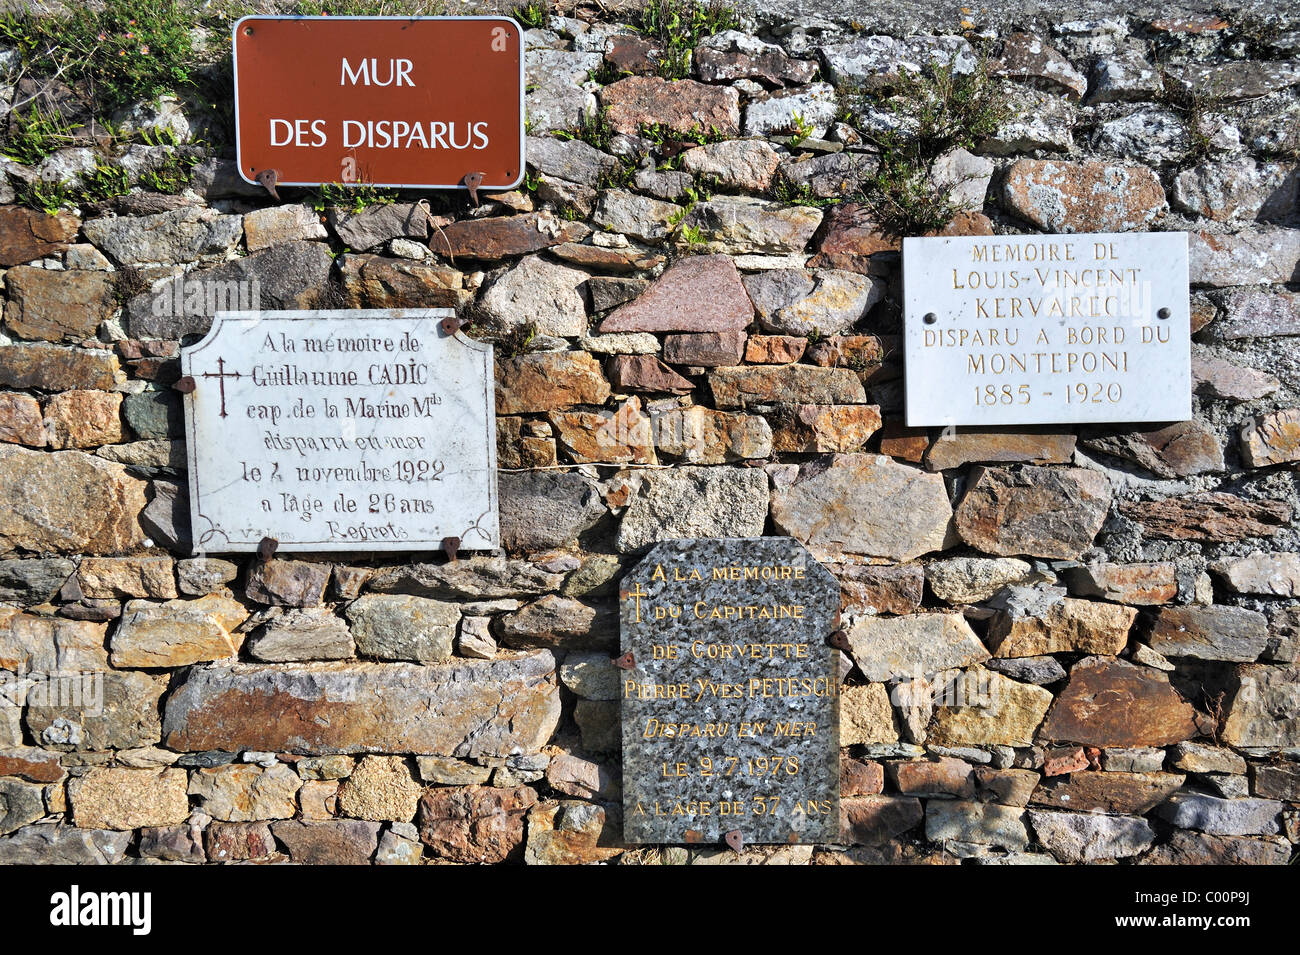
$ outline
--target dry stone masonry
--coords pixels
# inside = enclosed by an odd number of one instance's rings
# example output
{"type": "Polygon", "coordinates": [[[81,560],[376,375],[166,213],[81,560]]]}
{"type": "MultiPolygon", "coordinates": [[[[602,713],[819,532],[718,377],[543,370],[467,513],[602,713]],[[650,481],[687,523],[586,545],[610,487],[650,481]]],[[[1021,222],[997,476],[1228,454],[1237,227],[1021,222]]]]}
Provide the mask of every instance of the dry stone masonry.
{"type": "MultiPolygon", "coordinates": [[[[281,188],[279,201],[236,177],[222,108],[193,92],[138,101],[108,128],[89,125],[90,92],[31,71],[18,49],[0,49],[5,158],[0,163],[0,862],[609,863],[1287,864],[1300,839],[1300,23],[1293,14],[1089,18],[1050,11],[926,26],[890,9],[797,16],[776,2],[750,7],[666,68],[661,38],[638,32],[636,6],[563,3],[526,30],[527,179],[508,194],[380,194],[281,188]],[[270,558],[196,551],[190,517],[179,355],[226,310],[455,308],[468,336],[493,345],[501,550],[470,553],[277,552],[270,558]],[[666,540],[792,538],[824,567],[839,635],[828,652],[839,717],[839,811],[814,844],[781,847],[626,843],[621,759],[619,637],[625,578],[666,540]],[[904,235],[984,236],[1149,231],[1189,233],[1194,416],[1188,422],[929,430],[904,427],[900,255],[904,235]],[[972,78],[998,108],[989,128],[904,170],[886,164],[881,143],[910,133],[908,103],[936,73],[972,78]],[[20,147],[33,99],[79,133],[39,157],[20,147]],[[926,207],[886,208],[900,175],[926,207]]],[[[217,62],[229,33],[203,19],[195,41],[217,62]]]]}

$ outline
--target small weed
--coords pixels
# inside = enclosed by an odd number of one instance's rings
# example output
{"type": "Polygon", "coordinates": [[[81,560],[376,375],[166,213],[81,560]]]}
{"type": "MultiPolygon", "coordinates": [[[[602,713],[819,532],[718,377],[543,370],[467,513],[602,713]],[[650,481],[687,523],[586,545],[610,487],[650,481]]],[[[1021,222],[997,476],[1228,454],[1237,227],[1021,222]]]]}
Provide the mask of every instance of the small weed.
{"type": "Polygon", "coordinates": [[[793,119],[790,134],[790,147],[797,147],[807,140],[816,127],[813,124],[805,120],[801,113],[797,112],[793,112],[793,119]]]}
{"type": "Polygon", "coordinates": [[[510,15],[524,27],[530,29],[544,28],[549,18],[545,3],[535,1],[514,8],[510,15]]]}
{"type": "Polygon", "coordinates": [[[825,340],[826,336],[821,332],[819,328],[815,327],[807,333],[807,340],[809,345],[816,345],[825,340]]]}
{"type": "Polygon", "coordinates": [[[823,208],[836,204],[839,200],[835,198],[824,198],[817,195],[810,184],[806,183],[795,184],[780,176],[776,181],[773,191],[773,199],[781,204],[789,206],[803,206],[817,208],[823,208]]]}
{"type": "Polygon", "coordinates": [[[904,72],[893,89],[882,94],[858,94],[848,101],[850,115],[869,107],[888,116],[890,129],[877,134],[863,133],[878,147],[880,158],[878,169],[864,184],[859,198],[882,227],[891,234],[904,235],[936,230],[950,221],[957,211],[951,200],[951,190],[935,184],[932,173],[935,160],[952,149],[968,149],[995,133],[1011,112],[1002,88],[991,78],[988,64],[981,61],[971,73],[958,73],[949,65],[932,63],[919,73],[904,72]]]}
{"type": "Polygon", "coordinates": [[[689,76],[692,52],[697,44],[706,37],[734,28],[740,24],[736,8],[719,0],[649,0],[633,21],[633,25],[660,46],[657,72],[662,78],[679,79],[689,76]]]}
{"type": "Polygon", "coordinates": [[[648,141],[655,147],[661,149],[666,146],[677,147],[688,145],[706,145],[727,140],[727,136],[720,132],[715,125],[706,130],[698,123],[694,124],[689,131],[683,132],[658,123],[641,125],[639,135],[648,141]]]}
{"type": "Polygon", "coordinates": [[[692,226],[684,226],[680,231],[680,236],[681,240],[688,248],[692,248],[701,244],[705,241],[702,228],[696,224],[692,226]]]}
{"type": "Polygon", "coordinates": [[[1157,69],[1161,78],[1163,91],[1162,102],[1180,118],[1190,147],[1182,162],[1189,166],[1209,157],[1214,151],[1211,133],[1207,131],[1217,125],[1210,121],[1208,113],[1223,101],[1212,90],[1202,89],[1171,76],[1163,63],[1157,62],[1157,69]]]}
{"type": "Polygon", "coordinates": [[[597,190],[614,189],[627,189],[631,187],[635,179],[637,168],[635,164],[626,160],[621,160],[616,166],[612,166],[600,174],[597,184],[597,190]]]}
{"type": "Polygon", "coordinates": [[[128,172],[120,166],[97,160],[95,171],[82,176],[82,189],[79,199],[90,202],[101,202],[127,194],[130,190],[130,181],[128,172]]]}
{"type": "Polygon", "coordinates": [[[620,70],[611,63],[603,60],[600,65],[588,71],[588,79],[603,86],[608,85],[632,74],[627,71],[620,70]]]}
{"type": "Polygon", "coordinates": [[[170,155],[158,166],[143,173],[140,178],[140,185],[152,191],[173,194],[181,192],[188,186],[193,177],[193,171],[199,160],[198,154],[190,152],[177,152],[170,155]]]}
{"type": "Polygon", "coordinates": [[[520,325],[513,326],[498,337],[496,343],[500,348],[506,352],[508,358],[513,358],[525,354],[529,351],[538,333],[536,325],[530,321],[520,325]]]}
{"type": "Polygon", "coordinates": [[[52,215],[65,205],[71,204],[72,198],[65,182],[61,181],[57,183],[43,182],[38,179],[33,181],[18,194],[18,202],[30,208],[39,209],[47,214],[52,215]]]}
{"type": "Polygon", "coordinates": [[[583,114],[577,127],[573,131],[558,130],[554,132],[555,137],[564,140],[579,139],[602,151],[608,150],[615,132],[608,119],[606,110],[602,108],[593,114],[583,114]]]}
{"type": "Polygon", "coordinates": [[[71,126],[56,112],[46,112],[38,104],[34,104],[23,113],[14,113],[11,121],[9,137],[5,153],[16,161],[33,166],[56,151],[72,144],[75,140],[75,127],[71,126]]]}
{"type": "Polygon", "coordinates": [[[314,211],[323,214],[330,206],[354,214],[358,213],[371,206],[391,204],[396,200],[397,194],[396,190],[378,188],[365,184],[326,183],[314,192],[309,200],[309,204],[314,211]]]}

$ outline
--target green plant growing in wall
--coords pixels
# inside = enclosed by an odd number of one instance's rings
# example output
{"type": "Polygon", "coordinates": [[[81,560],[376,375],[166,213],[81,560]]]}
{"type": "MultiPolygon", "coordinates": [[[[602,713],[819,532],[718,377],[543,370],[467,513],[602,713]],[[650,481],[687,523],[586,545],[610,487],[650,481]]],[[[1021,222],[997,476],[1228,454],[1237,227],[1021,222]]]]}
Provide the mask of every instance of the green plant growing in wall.
{"type": "Polygon", "coordinates": [[[679,79],[690,75],[692,52],[700,41],[717,33],[736,28],[739,24],[738,12],[735,7],[717,0],[649,0],[634,19],[632,24],[659,46],[657,71],[662,78],[679,79]]]}
{"type": "Polygon", "coordinates": [[[76,139],[76,128],[69,123],[56,111],[47,111],[38,103],[33,103],[25,111],[12,113],[8,141],[4,150],[6,155],[20,163],[35,165],[57,150],[72,145],[76,139]]]}
{"type": "Polygon", "coordinates": [[[991,77],[988,64],[982,60],[971,70],[959,73],[951,64],[929,63],[921,72],[904,71],[890,90],[851,94],[845,107],[852,118],[871,108],[883,122],[884,130],[862,134],[879,149],[879,165],[875,173],[866,179],[858,197],[873,217],[887,232],[900,235],[937,230],[950,221],[957,211],[951,200],[951,188],[938,184],[932,175],[935,160],[954,148],[968,149],[995,133],[1010,115],[1010,106],[1000,85],[991,77]]]}
{"type": "Polygon", "coordinates": [[[52,215],[73,202],[72,197],[65,181],[47,182],[36,179],[21,190],[17,197],[19,203],[30,208],[42,210],[47,214],[52,215]]]}
{"type": "Polygon", "coordinates": [[[591,114],[584,113],[573,130],[555,130],[552,135],[562,140],[581,140],[602,151],[608,150],[615,132],[608,119],[606,109],[602,108],[591,114]]]}

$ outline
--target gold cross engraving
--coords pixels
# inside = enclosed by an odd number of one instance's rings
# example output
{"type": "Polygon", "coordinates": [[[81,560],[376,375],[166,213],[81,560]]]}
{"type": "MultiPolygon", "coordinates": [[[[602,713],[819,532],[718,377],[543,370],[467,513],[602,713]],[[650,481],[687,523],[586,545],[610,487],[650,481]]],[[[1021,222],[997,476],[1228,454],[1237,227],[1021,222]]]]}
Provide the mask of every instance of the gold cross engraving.
{"type": "Polygon", "coordinates": [[[641,622],[641,610],[640,608],[641,598],[649,596],[648,592],[642,590],[640,582],[638,582],[633,591],[625,591],[622,595],[623,599],[633,598],[635,601],[634,611],[636,615],[634,622],[641,622]]]}

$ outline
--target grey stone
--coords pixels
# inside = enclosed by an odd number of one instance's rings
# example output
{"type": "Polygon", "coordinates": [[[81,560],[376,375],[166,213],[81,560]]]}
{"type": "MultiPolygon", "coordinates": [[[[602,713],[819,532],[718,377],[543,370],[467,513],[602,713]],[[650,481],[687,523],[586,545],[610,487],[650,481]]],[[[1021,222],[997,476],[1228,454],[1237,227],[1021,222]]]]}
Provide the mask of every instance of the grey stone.
{"type": "Polygon", "coordinates": [[[1008,585],[1030,583],[1038,574],[1030,563],[1014,558],[959,557],[927,563],[925,567],[926,580],[935,596],[946,602],[954,604],[977,603],[987,600],[1008,585]]]}
{"type": "Polygon", "coordinates": [[[778,171],[779,180],[798,190],[807,190],[816,198],[835,198],[852,194],[860,188],[863,182],[876,168],[875,157],[863,153],[835,152],[784,162],[778,171]]]}
{"type": "Polygon", "coordinates": [[[1173,795],[1157,809],[1157,814],[1178,828],[1196,830],[1216,835],[1266,835],[1279,833],[1278,816],[1284,806],[1282,801],[1246,798],[1238,799],[1226,799],[1192,791],[1185,790],[1173,795]]]}
{"type": "Polygon", "coordinates": [[[622,673],[624,839],[636,842],[692,842],[687,830],[700,833],[701,842],[716,842],[737,823],[722,813],[678,815],[661,811],[680,802],[723,800],[752,807],[779,796],[771,812],[748,816],[743,827],[751,841],[772,843],[833,842],[838,840],[840,759],[835,720],[836,660],[824,639],[839,609],[839,587],[833,577],[794,541],[775,537],[733,540],[680,540],[660,542],[621,581],[622,652],[633,654],[634,668],[622,673]],[[696,769],[699,756],[712,758],[721,775],[734,765],[721,794],[717,782],[698,773],[664,774],[663,763],[685,761],[688,751],[696,769]],[[765,770],[749,762],[791,752],[773,747],[778,734],[798,741],[798,773],[765,770]],[[727,643],[773,645],[777,649],[721,654],[727,643]],[[669,685],[695,687],[697,691],[665,698],[655,688],[669,685]]]}
{"type": "Polygon", "coordinates": [[[938,157],[930,168],[930,183],[937,189],[947,195],[948,201],[956,211],[980,211],[983,207],[995,167],[993,162],[987,158],[976,156],[963,149],[954,149],[938,157]]]}
{"type": "Polygon", "coordinates": [[[895,84],[902,71],[915,73],[932,63],[951,67],[954,73],[970,73],[977,66],[977,58],[968,41],[958,36],[916,36],[900,39],[885,35],[866,35],[824,45],[819,50],[824,68],[829,79],[838,87],[864,86],[870,88],[895,84]]]}
{"type": "Polygon", "coordinates": [[[548,83],[526,93],[525,110],[531,134],[540,134],[558,130],[567,131],[576,129],[585,118],[593,116],[597,110],[597,100],[593,94],[578,87],[557,83],[548,83]]]}
{"type": "Polygon", "coordinates": [[[952,511],[942,477],[894,462],[889,457],[865,454],[844,454],[801,466],[791,480],[778,482],[772,498],[772,522],[777,529],[807,543],[815,552],[835,556],[846,552],[905,561],[945,547],[952,511]]]}
{"type": "Polygon", "coordinates": [[[807,86],[775,92],[751,99],[745,109],[743,130],[746,136],[766,136],[776,133],[794,133],[801,122],[816,137],[821,137],[838,114],[840,106],[834,87],[826,83],[812,83],[807,86]]]}
{"type": "Polygon", "coordinates": [[[356,649],[345,622],[328,609],[322,608],[294,609],[276,614],[255,630],[246,644],[246,650],[256,659],[268,662],[296,662],[318,660],[346,659],[354,656],[356,649]]]}
{"type": "Polygon", "coordinates": [[[167,688],[168,678],[135,671],[109,671],[93,675],[64,675],[53,682],[37,684],[28,694],[25,722],[29,732],[45,747],[57,750],[92,751],[123,750],[157,743],[161,738],[159,703],[167,688]]]}
{"type": "Polygon", "coordinates": [[[1131,857],[1145,851],[1153,842],[1154,834],[1146,820],[1137,817],[1081,813],[1031,810],[1027,813],[1039,842],[1061,862],[1078,863],[1131,857]]]}
{"type": "Polygon", "coordinates": [[[1252,289],[1235,289],[1222,296],[1221,303],[1223,314],[1210,327],[1210,333],[1216,338],[1228,340],[1247,338],[1300,335],[1300,294],[1252,289]]]}
{"type": "Polygon", "coordinates": [[[207,257],[223,257],[232,250],[243,234],[243,219],[237,215],[222,215],[213,210],[189,207],[150,216],[91,219],[82,225],[87,238],[118,264],[132,266],[156,263],[165,264],[185,264],[207,257]]]}
{"type": "Polygon", "coordinates": [[[977,145],[979,152],[986,154],[1007,155],[1036,151],[1069,152],[1074,146],[1073,129],[1077,121],[1077,107],[1067,99],[1038,90],[1011,85],[1007,90],[1008,115],[991,137],[977,145]]]}
{"type": "Polygon", "coordinates": [[[619,189],[610,189],[602,192],[592,221],[598,226],[649,243],[661,243],[668,237],[684,212],[683,207],[619,189]]]}
{"type": "Polygon", "coordinates": [[[184,432],[184,414],[178,392],[170,391],[147,391],[126,396],[122,405],[122,413],[127,423],[138,437],[145,439],[162,439],[182,436],[184,432]]]}
{"type": "Polygon", "coordinates": [[[1174,745],[1169,752],[1171,764],[1174,768],[1193,773],[1245,773],[1247,766],[1245,759],[1230,749],[1188,741],[1174,745]]]}
{"type": "Polygon", "coordinates": [[[1151,62],[1138,50],[1126,50],[1098,60],[1092,74],[1093,91],[1087,100],[1091,104],[1151,100],[1157,98],[1163,88],[1161,77],[1151,62]]]}
{"type": "Polygon", "coordinates": [[[349,605],[345,610],[359,654],[386,660],[407,660],[424,663],[442,662],[451,658],[460,611],[454,604],[421,597],[373,594],[360,597],[349,605]]]}
{"type": "Polygon", "coordinates": [[[1300,667],[1246,665],[1238,670],[1239,685],[1228,710],[1221,737],[1223,743],[1236,747],[1265,747],[1274,748],[1300,746],[1300,667]]]}
{"type": "Polygon", "coordinates": [[[655,542],[682,538],[709,537],[752,537],[761,535],[766,522],[769,496],[767,475],[759,469],[720,467],[684,467],[643,473],[632,494],[619,528],[617,546],[620,552],[633,552],[655,542]]]}
{"type": "Polygon", "coordinates": [[[515,612],[506,615],[500,620],[499,631],[503,642],[510,646],[525,648],[541,646],[561,650],[585,650],[596,646],[609,647],[613,645],[611,614],[571,598],[554,595],[547,595],[515,612]]]}
{"type": "Polygon", "coordinates": [[[234,562],[215,558],[198,557],[176,561],[177,586],[181,593],[192,596],[201,596],[211,593],[219,593],[238,575],[239,567],[234,562]]]}
{"type": "Polygon", "coordinates": [[[156,480],[152,483],[154,497],[141,513],[139,520],[141,527],[153,542],[169,550],[189,553],[192,545],[192,539],[187,486],[170,481],[156,480]]]}
{"type": "Polygon", "coordinates": [[[563,140],[558,138],[529,136],[527,140],[526,153],[527,165],[545,177],[553,177],[596,188],[602,180],[621,165],[619,160],[578,139],[563,140]]]}
{"type": "Polygon", "coordinates": [[[719,188],[755,192],[766,192],[771,186],[782,156],[779,150],[763,140],[728,140],[689,149],[681,155],[681,168],[695,176],[707,176],[717,181],[719,188]]]}
{"type": "Polygon", "coordinates": [[[510,550],[536,551],[571,545],[606,512],[596,484],[582,475],[570,472],[532,471],[528,472],[504,473],[499,476],[502,544],[510,550]]]}
{"type": "Polygon", "coordinates": [[[487,323],[493,328],[507,330],[530,325],[540,334],[561,337],[578,337],[586,332],[588,324],[585,303],[579,289],[589,278],[587,273],[532,255],[522,259],[491,284],[479,299],[478,306],[487,323]]]}
{"type": "Polygon", "coordinates": [[[1178,114],[1167,108],[1152,106],[1141,108],[1102,123],[1094,137],[1094,146],[1099,150],[1143,162],[1154,164],[1176,161],[1182,158],[1189,150],[1191,143],[1185,124],[1178,114]]]}
{"type": "Polygon", "coordinates": [[[428,218],[422,208],[414,204],[400,203],[390,203],[370,206],[357,212],[349,212],[336,208],[331,210],[329,218],[331,225],[339,239],[352,250],[357,252],[371,250],[397,237],[427,239],[429,234],[428,218]]]}
{"type": "Polygon", "coordinates": [[[835,335],[847,330],[864,317],[869,309],[882,298],[885,290],[884,283],[857,273],[835,270],[812,270],[779,269],[744,275],[742,283],[754,304],[760,325],[766,330],[777,334],[804,335],[815,332],[825,335],[835,335]]]}
{"type": "Polygon", "coordinates": [[[1260,551],[1256,551],[1244,557],[1225,558],[1213,563],[1210,568],[1230,590],[1237,593],[1289,597],[1300,596],[1300,555],[1285,553],[1270,554],[1260,551]]]}
{"type": "Polygon", "coordinates": [[[1259,97],[1300,83],[1300,62],[1288,61],[1229,61],[1212,63],[1191,63],[1176,65],[1169,70],[1169,81],[1184,93],[1205,91],[1217,101],[1230,102],[1259,97]]]}
{"type": "Polygon", "coordinates": [[[78,828],[58,822],[24,826],[10,835],[0,839],[0,865],[90,865],[119,864],[125,857],[126,850],[134,835],[131,831],[119,831],[78,828]]]}
{"type": "Polygon", "coordinates": [[[492,757],[535,752],[550,740],[561,713],[554,655],[544,649],[489,661],[460,660],[434,665],[347,663],[256,665],[220,665],[192,669],[166,700],[163,731],[168,748],[190,752],[222,748],[320,755],[375,752],[468,757],[492,757]],[[276,707],[266,707],[267,698],[278,701],[276,707]]]}
{"type": "Polygon", "coordinates": [[[986,664],[988,668],[1019,681],[1039,685],[1051,684],[1065,678],[1066,672],[1059,662],[1053,656],[1039,656],[1018,658],[989,660],[986,664]]]}
{"type": "Polygon", "coordinates": [[[1282,839],[1261,839],[1227,836],[1218,836],[1186,831],[1174,831],[1168,842],[1157,846],[1137,863],[1144,865],[1286,865],[1290,860],[1294,846],[1282,839]]]}
{"type": "Polygon", "coordinates": [[[376,573],[367,585],[370,590],[381,593],[395,593],[443,599],[467,599],[474,600],[537,595],[558,590],[564,575],[549,572],[527,561],[477,555],[444,564],[412,564],[393,568],[376,573]]]}
{"type": "Polygon", "coordinates": [[[560,671],[560,680],[580,698],[591,700],[617,700],[620,696],[622,681],[622,672],[614,666],[608,654],[596,653],[572,653],[567,655],[560,671]]]}
{"type": "Polygon", "coordinates": [[[0,778],[0,835],[11,833],[40,819],[46,814],[43,786],[29,783],[10,778],[0,778]]]}
{"type": "Polygon", "coordinates": [[[999,805],[995,803],[981,803],[958,800],[932,799],[926,807],[925,826],[926,839],[944,843],[952,841],[996,846],[1015,853],[1024,850],[1030,841],[1023,819],[1024,809],[999,805]]]}
{"type": "Polygon", "coordinates": [[[1103,750],[1101,759],[1103,770],[1110,772],[1150,773],[1162,771],[1165,760],[1165,750],[1155,747],[1130,747],[1128,748],[1107,748],[1103,750]]]}
{"type": "Polygon", "coordinates": [[[126,306],[127,329],[132,337],[148,339],[179,339],[186,335],[207,333],[216,310],[253,306],[253,293],[255,289],[257,307],[266,310],[306,309],[316,307],[324,301],[329,288],[329,275],[334,262],[324,243],[300,241],[276,245],[261,252],[207,269],[184,273],[130,299],[126,306]]]}
{"type": "Polygon", "coordinates": [[[490,629],[491,617],[462,616],[459,635],[456,642],[456,651],[460,656],[476,659],[495,659],[498,647],[490,629]]]}
{"type": "Polygon", "coordinates": [[[696,204],[683,221],[682,227],[698,230],[701,238],[700,251],[713,253],[744,254],[783,254],[803,252],[819,226],[823,215],[821,210],[804,206],[787,206],[751,197],[716,197],[708,201],[696,204]]]}
{"type": "Polygon", "coordinates": [[[458,786],[486,784],[491,774],[491,769],[462,760],[433,756],[419,756],[417,761],[420,777],[424,782],[442,785],[453,785],[458,786]]]}
{"type": "Polygon", "coordinates": [[[1172,204],[1180,210],[1218,221],[1257,219],[1267,221],[1282,219],[1295,210],[1297,187],[1300,181],[1295,169],[1277,164],[1258,164],[1249,158],[1228,161],[1204,163],[1182,172],[1175,178],[1171,195],[1172,204]]]}
{"type": "Polygon", "coordinates": [[[1164,607],[1158,610],[1147,643],[1164,657],[1250,662],[1258,659],[1269,642],[1267,622],[1263,614],[1243,608],[1227,606],[1164,607]]]}
{"type": "Polygon", "coordinates": [[[928,613],[893,617],[860,617],[850,625],[848,637],[854,661],[869,681],[876,682],[917,678],[928,674],[981,662],[989,658],[988,652],[963,617],[958,614],[928,613]]]}
{"type": "Polygon", "coordinates": [[[65,558],[32,558],[0,561],[0,602],[27,605],[43,603],[53,598],[76,569],[76,563],[65,558]]]}
{"type": "Polygon", "coordinates": [[[1189,233],[1189,268],[1193,285],[1214,287],[1295,282],[1300,275],[1300,230],[1269,226],[1256,226],[1231,234],[1189,233]]]}

